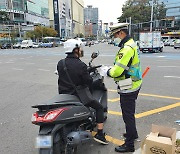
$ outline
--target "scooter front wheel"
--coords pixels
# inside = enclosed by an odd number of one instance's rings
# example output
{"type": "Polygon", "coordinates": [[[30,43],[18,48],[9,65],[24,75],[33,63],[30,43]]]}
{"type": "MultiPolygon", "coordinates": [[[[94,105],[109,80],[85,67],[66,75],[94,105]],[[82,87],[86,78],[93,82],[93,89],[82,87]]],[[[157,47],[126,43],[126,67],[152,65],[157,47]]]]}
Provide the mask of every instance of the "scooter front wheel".
{"type": "Polygon", "coordinates": [[[73,147],[67,144],[65,150],[65,154],[77,154],[77,147],[73,147]]]}
{"type": "Polygon", "coordinates": [[[53,154],[51,149],[45,149],[41,148],[40,150],[39,148],[39,154],[53,154]]]}

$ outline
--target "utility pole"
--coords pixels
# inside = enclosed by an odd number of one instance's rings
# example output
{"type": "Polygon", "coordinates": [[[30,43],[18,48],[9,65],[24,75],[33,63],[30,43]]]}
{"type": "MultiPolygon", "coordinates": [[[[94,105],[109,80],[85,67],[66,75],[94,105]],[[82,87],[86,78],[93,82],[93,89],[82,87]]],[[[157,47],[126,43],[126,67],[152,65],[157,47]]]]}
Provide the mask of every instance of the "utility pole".
{"type": "Polygon", "coordinates": [[[131,19],[133,18],[129,17],[129,35],[131,35],[131,28],[132,20],[131,19]]]}
{"type": "Polygon", "coordinates": [[[154,4],[154,0],[152,0],[152,4],[151,13],[151,17],[150,28],[150,32],[152,32],[153,20],[153,12],[154,4]]]}

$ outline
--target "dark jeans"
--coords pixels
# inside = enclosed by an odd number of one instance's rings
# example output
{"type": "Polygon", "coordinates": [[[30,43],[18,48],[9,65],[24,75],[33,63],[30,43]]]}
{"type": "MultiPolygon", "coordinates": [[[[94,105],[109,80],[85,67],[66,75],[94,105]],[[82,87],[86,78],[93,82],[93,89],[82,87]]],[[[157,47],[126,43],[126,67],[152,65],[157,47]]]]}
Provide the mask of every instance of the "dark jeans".
{"type": "Polygon", "coordinates": [[[104,111],[103,107],[97,100],[93,99],[93,100],[85,105],[85,106],[90,107],[91,107],[96,110],[96,119],[97,123],[103,123],[104,121],[104,111]]]}
{"type": "Polygon", "coordinates": [[[122,116],[125,124],[127,137],[126,138],[125,143],[127,146],[134,147],[134,138],[138,135],[136,127],[135,116],[135,109],[136,101],[139,91],[138,89],[138,91],[130,93],[124,94],[120,94],[120,103],[122,111],[122,116]]]}

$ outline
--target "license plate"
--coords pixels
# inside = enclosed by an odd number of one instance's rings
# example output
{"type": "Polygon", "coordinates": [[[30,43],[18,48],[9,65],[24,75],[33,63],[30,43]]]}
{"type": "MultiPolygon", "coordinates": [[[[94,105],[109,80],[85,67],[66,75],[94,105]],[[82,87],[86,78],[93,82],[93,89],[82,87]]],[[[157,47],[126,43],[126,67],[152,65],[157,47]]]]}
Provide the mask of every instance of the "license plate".
{"type": "Polygon", "coordinates": [[[36,139],[36,148],[50,148],[52,145],[52,137],[50,136],[38,136],[36,139]]]}

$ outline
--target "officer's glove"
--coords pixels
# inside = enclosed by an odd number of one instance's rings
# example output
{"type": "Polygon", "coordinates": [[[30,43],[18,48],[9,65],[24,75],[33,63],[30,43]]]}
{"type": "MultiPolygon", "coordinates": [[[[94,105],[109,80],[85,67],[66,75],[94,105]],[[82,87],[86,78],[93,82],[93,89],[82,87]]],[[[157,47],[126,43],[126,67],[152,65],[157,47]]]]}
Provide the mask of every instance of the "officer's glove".
{"type": "Polygon", "coordinates": [[[101,76],[107,77],[107,74],[108,70],[112,67],[107,66],[103,66],[99,68],[99,72],[101,76]]]}

